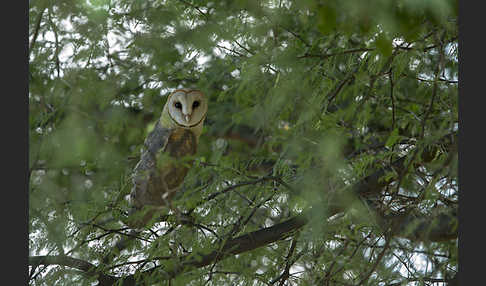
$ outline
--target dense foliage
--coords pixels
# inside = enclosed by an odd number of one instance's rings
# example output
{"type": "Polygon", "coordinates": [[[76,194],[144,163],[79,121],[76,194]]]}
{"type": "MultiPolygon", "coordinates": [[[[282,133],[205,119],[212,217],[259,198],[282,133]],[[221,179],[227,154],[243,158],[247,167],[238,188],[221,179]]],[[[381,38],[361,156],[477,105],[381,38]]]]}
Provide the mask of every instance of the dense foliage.
{"type": "Polygon", "coordinates": [[[179,0],[137,1],[119,0],[38,0],[29,2],[29,284],[34,285],[245,285],[429,285],[456,284],[457,262],[457,147],[458,115],[457,2],[449,0],[349,1],[325,0],[241,0],[233,1],[179,0]],[[122,221],[129,209],[125,197],[131,190],[130,174],[138,159],[143,141],[159,116],[168,94],[177,87],[198,87],[210,98],[209,111],[194,164],[173,204],[186,215],[184,219],[169,213],[140,231],[131,231],[122,221]]]}

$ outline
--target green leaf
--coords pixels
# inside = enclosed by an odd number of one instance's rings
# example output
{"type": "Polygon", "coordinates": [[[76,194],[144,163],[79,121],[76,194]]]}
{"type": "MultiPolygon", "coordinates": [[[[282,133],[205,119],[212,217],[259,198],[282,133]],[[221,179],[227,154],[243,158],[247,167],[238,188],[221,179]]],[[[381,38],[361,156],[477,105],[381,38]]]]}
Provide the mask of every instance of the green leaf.
{"type": "Polygon", "coordinates": [[[375,44],[378,51],[381,54],[385,57],[387,57],[391,56],[393,49],[392,44],[392,40],[387,36],[383,33],[379,34],[375,41],[375,44]]]}
{"type": "Polygon", "coordinates": [[[390,148],[391,147],[396,143],[398,142],[398,140],[402,137],[399,135],[399,131],[398,128],[395,128],[390,134],[386,141],[385,146],[390,148]]]}

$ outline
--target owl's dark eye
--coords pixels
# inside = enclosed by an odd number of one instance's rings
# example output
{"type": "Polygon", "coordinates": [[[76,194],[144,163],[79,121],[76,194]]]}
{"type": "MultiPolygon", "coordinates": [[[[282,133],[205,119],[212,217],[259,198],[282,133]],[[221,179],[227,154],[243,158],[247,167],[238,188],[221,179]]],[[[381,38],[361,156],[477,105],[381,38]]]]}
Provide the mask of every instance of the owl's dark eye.
{"type": "Polygon", "coordinates": [[[200,102],[198,101],[194,101],[192,106],[193,108],[197,108],[200,104],[200,102]]]}
{"type": "Polygon", "coordinates": [[[178,109],[181,109],[182,108],[182,104],[179,102],[175,102],[174,106],[178,109]]]}

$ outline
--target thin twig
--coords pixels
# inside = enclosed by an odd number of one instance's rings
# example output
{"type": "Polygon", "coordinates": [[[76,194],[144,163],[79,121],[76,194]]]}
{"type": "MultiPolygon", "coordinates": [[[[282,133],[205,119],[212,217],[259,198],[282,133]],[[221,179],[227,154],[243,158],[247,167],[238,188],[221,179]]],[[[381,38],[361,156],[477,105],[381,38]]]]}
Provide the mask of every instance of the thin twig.
{"type": "Polygon", "coordinates": [[[33,38],[31,41],[29,49],[29,58],[31,54],[37,39],[40,28],[42,17],[44,13],[47,8],[47,6],[44,6],[39,14],[37,19],[35,28],[33,38]]]}
{"type": "Polygon", "coordinates": [[[390,94],[392,109],[392,128],[391,126],[392,132],[395,128],[396,121],[395,114],[395,106],[393,93],[394,89],[393,74],[393,70],[394,69],[390,68],[389,78],[390,82],[390,94]]]}
{"type": "Polygon", "coordinates": [[[242,45],[236,40],[233,41],[241,48],[247,52],[252,55],[256,54],[255,53],[251,51],[247,48],[242,45]]]}
{"type": "Polygon", "coordinates": [[[185,4],[195,9],[202,15],[206,18],[207,22],[208,21],[210,20],[208,15],[201,10],[200,8],[189,2],[184,0],[178,0],[185,4]]]}
{"type": "MultiPolygon", "coordinates": [[[[324,282],[326,278],[329,279],[335,275],[341,272],[348,264],[351,260],[356,254],[360,248],[360,246],[372,235],[371,231],[369,234],[365,236],[362,240],[357,243],[356,247],[351,255],[347,257],[346,261],[342,264],[340,268],[333,272],[331,271],[335,264],[337,260],[334,260],[333,264],[330,267],[328,271],[324,277],[322,282],[324,282]]],[[[347,244],[350,240],[346,240],[343,249],[344,250],[347,244]]]]}
{"type": "Polygon", "coordinates": [[[154,257],[140,260],[134,261],[130,261],[118,264],[113,265],[106,269],[107,270],[111,270],[115,268],[133,264],[136,264],[150,262],[157,260],[167,260],[172,259],[175,257],[173,256],[160,256],[158,257],[154,257]]]}
{"type": "Polygon", "coordinates": [[[247,56],[239,52],[232,49],[230,49],[226,47],[220,45],[216,45],[217,48],[223,49],[231,52],[241,57],[247,57],[247,56]]]}
{"type": "Polygon", "coordinates": [[[52,19],[51,10],[49,7],[48,13],[48,17],[50,26],[51,26],[54,34],[55,40],[55,51],[54,58],[55,56],[56,69],[58,77],[60,77],[60,69],[59,50],[59,42],[57,28],[52,19]]]}
{"type": "Polygon", "coordinates": [[[300,232],[297,232],[292,240],[292,242],[288,253],[286,257],[286,265],[284,271],[280,277],[281,280],[280,281],[279,286],[283,286],[285,282],[289,277],[289,271],[292,264],[295,263],[295,260],[291,260],[291,258],[295,250],[298,239],[300,232]]]}
{"type": "Polygon", "coordinates": [[[372,48],[359,48],[355,49],[352,49],[344,51],[334,53],[326,54],[311,54],[307,53],[301,56],[296,57],[300,59],[303,58],[315,58],[326,59],[330,57],[347,54],[354,53],[365,52],[375,50],[372,48]]]}
{"type": "MultiPolygon", "coordinates": [[[[431,80],[425,79],[418,77],[414,77],[404,74],[402,74],[403,76],[415,79],[420,81],[425,82],[435,83],[435,80],[431,80]]],[[[458,84],[458,81],[456,80],[451,80],[444,78],[439,78],[436,80],[444,82],[451,84],[458,84]]]]}
{"type": "Polygon", "coordinates": [[[295,33],[289,29],[288,29],[285,27],[281,25],[278,26],[282,28],[286,31],[291,34],[296,38],[303,42],[307,47],[311,47],[311,45],[304,39],[299,35],[295,33]]]}
{"type": "MultiPolygon", "coordinates": [[[[443,51],[443,43],[441,38],[440,41],[439,59],[435,73],[434,82],[431,99],[427,109],[423,117],[421,124],[421,129],[420,138],[423,139],[425,134],[425,129],[429,114],[433,111],[433,105],[437,94],[438,88],[438,79],[440,75],[440,72],[444,56],[443,51]]],[[[400,174],[396,188],[397,192],[399,192],[402,181],[406,173],[415,159],[419,151],[419,148],[416,148],[413,153],[406,167],[400,174]]]]}
{"type": "Polygon", "coordinates": [[[386,241],[382,251],[380,253],[376,259],[375,262],[370,270],[365,276],[358,284],[357,286],[361,285],[366,281],[368,280],[371,275],[375,270],[381,261],[384,256],[384,255],[388,249],[388,247],[392,239],[390,238],[385,237],[386,241]]]}
{"type": "Polygon", "coordinates": [[[204,201],[208,201],[213,199],[218,196],[222,194],[224,194],[237,188],[248,185],[253,185],[266,181],[271,180],[275,180],[278,178],[270,176],[265,176],[267,177],[262,177],[258,179],[251,181],[240,182],[240,183],[232,185],[227,188],[223,190],[212,194],[207,197],[204,201]]]}

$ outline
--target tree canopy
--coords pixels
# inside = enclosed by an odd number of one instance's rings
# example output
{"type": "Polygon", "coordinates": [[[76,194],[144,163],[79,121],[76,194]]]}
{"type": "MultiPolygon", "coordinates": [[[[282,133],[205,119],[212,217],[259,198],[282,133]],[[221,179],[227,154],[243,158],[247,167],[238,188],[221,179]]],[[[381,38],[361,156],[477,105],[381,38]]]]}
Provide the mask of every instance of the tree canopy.
{"type": "Polygon", "coordinates": [[[457,1],[445,0],[352,1],[322,0],[238,0],[234,1],[178,0],[38,0],[29,2],[29,285],[455,285],[458,268],[457,220],[458,191],[457,172],[458,100],[457,1]],[[173,204],[184,214],[184,220],[170,211],[137,232],[123,224],[129,207],[126,199],[131,187],[130,175],[139,158],[143,142],[160,115],[169,92],[180,87],[196,87],[209,97],[209,110],[193,164],[173,204]]]}

